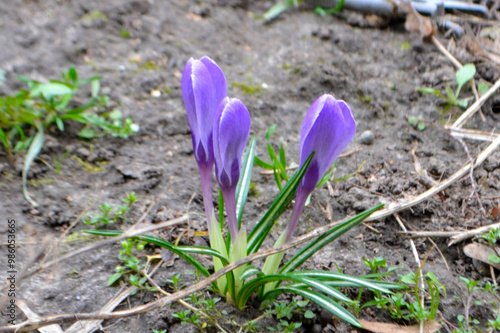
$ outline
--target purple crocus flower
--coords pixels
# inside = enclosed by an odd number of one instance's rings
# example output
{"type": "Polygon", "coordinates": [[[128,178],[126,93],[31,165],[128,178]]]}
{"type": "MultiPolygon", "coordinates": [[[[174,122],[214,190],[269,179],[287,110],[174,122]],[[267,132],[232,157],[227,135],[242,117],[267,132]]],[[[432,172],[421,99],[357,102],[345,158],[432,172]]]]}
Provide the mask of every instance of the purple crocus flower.
{"type": "Polygon", "coordinates": [[[223,194],[228,217],[231,238],[234,242],[238,233],[238,227],[236,215],[235,193],[240,174],[241,163],[241,159],[249,133],[251,120],[249,112],[245,105],[239,99],[226,97],[222,101],[217,108],[213,130],[213,147],[215,162],[215,170],[216,178],[223,194]]]}
{"type": "Polygon", "coordinates": [[[295,205],[292,214],[291,219],[286,231],[286,238],[285,242],[288,242],[292,237],[308,196],[312,192],[327,170],[347,146],[352,139],[356,129],[356,124],[352,114],[352,111],[348,104],[342,100],[336,100],[332,95],[324,94],[317,99],[312,105],[307,113],[302,126],[300,146],[301,150],[301,158],[300,165],[302,166],[312,152],[315,152],[307,171],[298,187],[295,201],[295,205]]]}
{"type": "Polygon", "coordinates": [[[191,131],[194,155],[199,168],[201,179],[202,191],[206,216],[208,221],[208,230],[211,231],[211,222],[214,215],[211,184],[212,170],[214,162],[213,143],[213,125],[216,111],[219,104],[227,95],[227,86],[224,74],[218,65],[210,58],[205,56],[198,60],[192,58],[188,60],[183,70],[182,83],[182,93],[185,106],[191,131]]]}

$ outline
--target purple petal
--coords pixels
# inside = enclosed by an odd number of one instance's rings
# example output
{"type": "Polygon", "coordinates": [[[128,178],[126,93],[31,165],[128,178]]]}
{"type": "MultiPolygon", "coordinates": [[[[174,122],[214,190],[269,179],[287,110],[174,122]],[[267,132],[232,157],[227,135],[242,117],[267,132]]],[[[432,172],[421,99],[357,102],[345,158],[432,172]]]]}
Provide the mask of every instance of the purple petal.
{"type": "Polygon", "coordinates": [[[314,150],[316,152],[304,178],[301,186],[307,188],[308,191],[312,191],[328,168],[346,147],[352,139],[355,131],[355,124],[350,107],[343,101],[337,101],[332,95],[323,95],[314,102],[306,115],[303,125],[301,135],[301,166],[314,150]]]}
{"type": "Polygon", "coordinates": [[[216,170],[216,177],[221,187],[231,187],[236,186],[239,177],[241,162],[241,158],[249,133],[251,120],[249,112],[245,105],[238,99],[234,98],[225,98],[218,107],[214,125],[214,155],[216,170]]]}
{"type": "Polygon", "coordinates": [[[223,72],[216,62],[207,56],[203,56],[200,60],[206,67],[209,72],[210,73],[215,90],[216,95],[217,105],[227,96],[227,86],[225,77],[223,72]]]}

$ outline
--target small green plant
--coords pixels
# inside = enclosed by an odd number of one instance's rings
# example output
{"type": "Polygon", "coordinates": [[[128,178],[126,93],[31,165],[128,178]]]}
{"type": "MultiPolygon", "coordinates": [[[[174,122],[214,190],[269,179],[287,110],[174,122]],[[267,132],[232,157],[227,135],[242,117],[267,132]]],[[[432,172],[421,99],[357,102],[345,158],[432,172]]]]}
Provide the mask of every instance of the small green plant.
{"type": "MultiPolygon", "coordinates": [[[[393,319],[417,322],[433,320],[436,316],[438,312],[439,300],[441,291],[446,297],[446,290],[444,285],[440,283],[434,273],[428,272],[423,278],[427,288],[427,292],[431,298],[430,307],[422,306],[421,290],[419,288],[420,279],[419,276],[420,268],[417,273],[411,272],[404,275],[399,275],[400,279],[399,283],[400,289],[405,289],[411,292],[397,292],[391,295],[383,294],[377,291],[373,291],[374,295],[373,300],[360,306],[361,295],[362,289],[358,297],[358,301],[350,305],[358,316],[362,309],[370,306],[374,306],[378,309],[383,309],[387,310],[393,319]]],[[[370,276],[381,280],[388,275],[400,267],[391,267],[384,273],[380,272],[380,268],[386,268],[387,264],[383,257],[377,257],[370,261],[363,257],[365,265],[369,266],[373,274],[370,276]]]]}
{"type": "Polygon", "coordinates": [[[167,330],[159,330],[161,331],[153,329],[153,333],[167,333],[167,330]]]}
{"type": "Polygon", "coordinates": [[[138,199],[135,193],[133,192],[125,195],[127,196],[121,200],[125,203],[116,207],[114,207],[107,203],[100,205],[100,209],[99,213],[89,214],[83,218],[83,224],[103,226],[109,224],[113,224],[126,219],[125,215],[131,207],[138,199]]]}
{"type": "Polygon", "coordinates": [[[267,327],[267,328],[270,332],[283,333],[293,333],[294,331],[302,326],[302,323],[298,322],[291,323],[287,322],[289,321],[281,320],[279,324],[277,324],[275,328],[273,327],[267,327]]]}
{"type": "Polygon", "coordinates": [[[426,124],[424,120],[423,122],[423,118],[420,114],[418,117],[414,116],[412,116],[408,117],[408,123],[413,126],[417,126],[416,127],[419,131],[423,131],[426,127],[426,124]]]}
{"type": "Polygon", "coordinates": [[[470,316],[470,312],[473,305],[481,305],[481,302],[477,301],[473,302],[473,296],[475,292],[482,289],[479,285],[479,281],[468,279],[464,277],[459,278],[466,284],[467,290],[467,295],[464,300],[464,298],[462,298],[464,309],[464,315],[458,315],[457,318],[460,328],[455,331],[457,333],[463,333],[474,332],[474,326],[481,324],[478,320],[470,316]]]}
{"type": "Polygon", "coordinates": [[[473,78],[476,72],[475,64],[470,63],[465,65],[456,72],[456,79],[457,87],[455,92],[452,91],[448,84],[446,87],[446,96],[440,91],[435,89],[429,88],[417,88],[418,92],[428,94],[433,94],[438,96],[444,100],[448,104],[453,106],[457,106],[461,108],[466,108],[468,104],[468,99],[458,99],[462,87],[469,81],[473,78]]]}
{"type": "Polygon", "coordinates": [[[9,159],[13,161],[15,153],[25,153],[24,163],[22,171],[23,185],[23,193],[25,197],[32,205],[37,206],[36,202],[32,200],[27,191],[27,174],[33,162],[37,157],[44,145],[44,134],[46,130],[56,128],[61,131],[65,131],[65,122],[76,122],[85,125],[77,134],[83,138],[90,139],[96,137],[100,133],[125,138],[139,130],[138,125],[134,124],[131,117],[124,119],[122,113],[118,110],[108,110],[109,97],[105,95],[100,95],[100,76],[94,76],[84,79],[80,79],[75,67],[70,67],[67,73],[62,73],[62,79],[45,82],[41,82],[24,77],[18,77],[28,87],[13,95],[0,97],[0,141],[9,159]],[[83,102],[75,102],[75,98],[83,86],[90,86],[90,99],[83,102]]]}
{"type": "Polygon", "coordinates": [[[185,310],[174,313],[172,316],[181,320],[181,325],[191,324],[197,327],[200,332],[206,332],[209,327],[218,327],[218,321],[228,322],[227,318],[228,314],[225,310],[219,311],[215,305],[220,301],[220,298],[207,298],[204,293],[193,293],[188,299],[184,300],[191,303],[195,306],[191,309],[185,310]]]}

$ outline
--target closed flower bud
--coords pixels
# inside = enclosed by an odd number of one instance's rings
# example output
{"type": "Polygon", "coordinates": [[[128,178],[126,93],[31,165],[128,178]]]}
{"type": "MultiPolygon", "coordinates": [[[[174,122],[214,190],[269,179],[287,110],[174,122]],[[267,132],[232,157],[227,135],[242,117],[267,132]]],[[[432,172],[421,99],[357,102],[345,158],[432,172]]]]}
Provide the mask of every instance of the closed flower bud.
{"type": "Polygon", "coordinates": [[[235,203],[235,191],[240,175],[241,159],[249,134],[251,121],[249,112],[245,105],[239,99],[226,97],[218,106],[213,127],[213,147],[215,163],[215,170],[216,178],[223,193],[227,211],[232,240],[236,239],[238,229],[237,225],[235,203]]]}
{"type": "Polygon", "coordinates": [[[213,60],[206,56],[198,60],[192,58],[188,60],[183,71],[182,80],[182,93],[189,123],[191,130],[194,155],[198,165],[200,173],[205,212],[207,217],[209,233],[211,230],[211,224],[214,217],[211,182],[212,178],[212,170],[214,162],[213,145],[213,127],[216,110],[218,105],[227,95],[227,86],[225,77],[221,69],[213,60]]]}
{"type": "Polygon", "coordinates": [[[286,242],[290,240],[296,227],[308,196],[314,189],[328,169],[352,140],[356,129],[356,124],[352,114],[352,111],[348,104],[342,100],[336,100],[332,95],[326,94],[319,97],[312,105],[307,113],[302,126],[300,146],[301,150],[301,166],[314,151],[315,153],[305,174],[297,190],[296,201],[290,222],[287,228],[286,242]]]}
{"type": "Polygon", "coordinates": [[[212,127],[218,104],[227,96],[227,87],[225,77],[221,69],[213,60],[206,56],[198,60],[190,58],[184,68],[182,79],[182,92],[192,136],[194,154],[196,159],[199,164],[213,164],[213,156],[212,127]]]}

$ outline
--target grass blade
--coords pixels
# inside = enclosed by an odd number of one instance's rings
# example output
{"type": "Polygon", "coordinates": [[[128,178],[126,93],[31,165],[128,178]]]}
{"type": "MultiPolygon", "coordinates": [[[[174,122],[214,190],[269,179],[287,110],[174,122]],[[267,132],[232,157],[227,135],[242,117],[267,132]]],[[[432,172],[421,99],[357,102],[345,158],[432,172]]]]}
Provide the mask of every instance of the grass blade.
{"type": "Polygon", "coordinates": [[[38,127],[38,131],[34,137],[31,143],[25,158],[24,161],[22,174],[22,178],[23,194],[26,199],[32,206],[37,207],[38,205],[30,196],[27,190],[27,176],[32,163],[40,152],[43,146],[44,142],[44,133],[43,126],[39,125],[38,127]]]}
{"type": "Polygon", "coordinates": [[[304,247],[289,261],[284,265],[280,271],[282,273],[293,271],[320,249],[340,236],[352,228],[360,223],[375,211],[381,209],[384,205],[382,204],[363,212],[343,223],[334,227],[324,234],[304,247]]]}
{"type": "Polygon", "coordinates": [[[304,0],[285,0],[287,1],[280,2],[271,7],[270,9],[263,14],[263,18],[266,22],[273,19],[280,15],[290,7],[294,6],[296,3],[300,3],[304,0]]]}
{"type": "Polygon", "coordinates": [[[279,194],[267,212],[254,228],[249,235],[247,251],[248,255],[252,254],[258,251],[265,238],[266,238],[275,221],[283,212],[293,199],[295,196],[297,188],[305,173],[311,161],[313,154],[311,154],[302,167],[294,175],[279,194]]]}
{"type": "Polygon", "coordinates": [[[256,143],[255,142],[255,135],[253,135],[251,139],[247,150],[243,156],[242,161],[242,166],[239,180],[236,189],[236,209],[237,215],[238,227],[241,228],[241,221],[251,181],[251,177],[254,161],[254,155],[256,143]]]}

